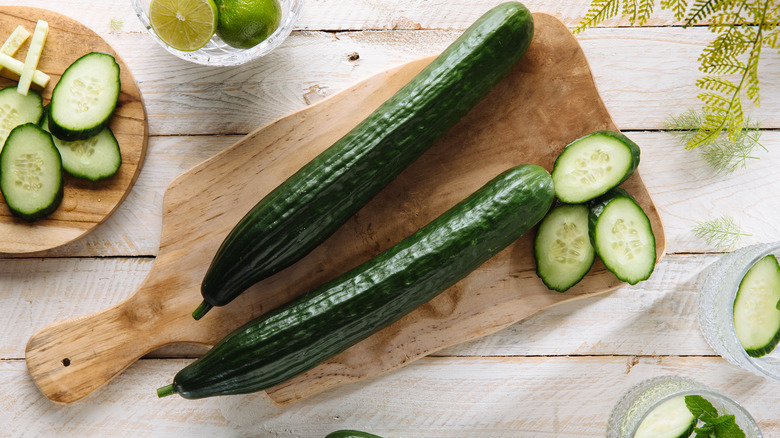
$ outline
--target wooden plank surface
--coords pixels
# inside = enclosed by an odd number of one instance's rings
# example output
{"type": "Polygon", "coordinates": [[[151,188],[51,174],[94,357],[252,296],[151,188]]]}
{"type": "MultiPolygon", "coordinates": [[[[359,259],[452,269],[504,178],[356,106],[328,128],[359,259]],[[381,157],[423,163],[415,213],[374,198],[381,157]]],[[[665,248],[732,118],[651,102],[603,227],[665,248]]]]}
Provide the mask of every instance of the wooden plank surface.
{"type": "Polygon", "coordinates": [[[255,394],[195,400],[177,398],[155,399],[151,386],[162,384],[189,360],[143,360],[126,372],[101,394],[72,405],[54,405],[40,399],[21,362],[15,361],[0,362],[0,389],[9,396],[1,402],[0,418],[6,429],[29,432],[30,436],[64,435],[129,437],[139,436],[169,436],[322,438],[327,433],[342,428],[357,428],[392,438],[419,436],[442,438],[521,437],[603,437],[609,412],[623,391],[643,379],[660,375],[676,375],[690,377],[729,395],[750,411],[767,437],[780,436],[780,427],[776,407],[780,400],[776,387],[765,385],[761,379],[735,370],[717,358],[661,357],[559,357],[512,357],[426,358],[390,374],[330,391],[287,407],[280,407],[261,395],[255,394]]]}
{"type": "MultiPolygon", "coordinates": [[[[130,66],[146,103],[151,136],[144,167],[128,197],[107,221],[76,242],[54,250],[18,257],[0,257],[0,328],[0,423],[8,436],[235,436],[320,437],[341,427],[361,428],[391,438],[413,436],[436,437],[516,437],[602,436],[609,411],[622,391],[645,377],[671,373],[691,377],[733,396],[753,414],[767,437],[780,436],[777,412],[779,384],[744,373],[714,355],[698,332],[694,313],[696,277],[719,253],[691,233],[696,222],[725,214],[733,215],[749,235],[741,244],[780,240],[780,200],[772,188],[780,184],[780,133],[780,58],[769,53],[761,63],[762,107],[751,112],[761,123],[767,152],[758,151],[759,159],[730,177],[713,175],[693,151],[685,151],[669,135],[659,131],[668,115],[697,106],[697,55],[713,35],[705,28],[682,29],[668,11],[654,16],[646,27],[628,28],[625,20],[613,20],[577,36],[591,66],[598,89],[617,126],[643,147],[641,174],[661,215],[667,235],[667,255],[649,281],[599,296],[553,307],[487,337],[446,349],[396,372],[327,392],[282,409],[260,394],[193,401],[175,398],[155,399],[153,391],[204,349],[181,345],[159,349],[135,364],[110,385],[80,403],[62,407],[47,401],[29,380],[22,357],[28,336],[50,322],[99,311],[126,298],[148,275],[159,247],[163,191],[177,175],[228,147],[246,133],[344,89],[376,73],[416,58],[437,53],[497,0],[327,0],[309,0],[292,36],[271,55],[249,65],[218,70],[190,65],[167,54],[150,39],[133,15],[129,2],[105,0],[0,0],[0,5],[40,6],[74,18],[102,36],[130,66]]],[[[534,11],[551,13],[573,28],[589,1],[532,0],[525,3],[534,11]]]]}

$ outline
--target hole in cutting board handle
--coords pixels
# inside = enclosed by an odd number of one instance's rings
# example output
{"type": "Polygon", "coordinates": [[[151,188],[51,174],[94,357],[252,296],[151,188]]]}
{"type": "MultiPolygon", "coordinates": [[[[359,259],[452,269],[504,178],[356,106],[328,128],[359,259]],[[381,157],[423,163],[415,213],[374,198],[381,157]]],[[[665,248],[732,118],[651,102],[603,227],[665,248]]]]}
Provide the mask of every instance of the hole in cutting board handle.
{"type": "Polygon", "coordinates": [[[71,362],[72,361],[68,358],[64,358],[63,360],[62,358],[61,364],[65,367],[66,367],[70,366],[71,362]]]}

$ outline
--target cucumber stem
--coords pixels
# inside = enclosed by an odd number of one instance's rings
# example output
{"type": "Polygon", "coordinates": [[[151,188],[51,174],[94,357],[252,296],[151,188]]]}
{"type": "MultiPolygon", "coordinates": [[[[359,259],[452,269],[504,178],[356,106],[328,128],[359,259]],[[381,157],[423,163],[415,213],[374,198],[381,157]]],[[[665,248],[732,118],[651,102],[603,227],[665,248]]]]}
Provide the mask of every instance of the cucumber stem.
{"type": "Polygon", "coordinates": [[[176,391],[173,384],[172,384],[162,387],[158,388],[157,391],[158,398],[160,398],[172,395],[176,393],[176,391]]]}
{"type": "Polygon", "coordinates": [[[192,317],[196,320],[198,320],[202,318],[207,312],[213,308],[213,305],[210,304],[204,300],[195,310],[192,314],[192,317]]]}

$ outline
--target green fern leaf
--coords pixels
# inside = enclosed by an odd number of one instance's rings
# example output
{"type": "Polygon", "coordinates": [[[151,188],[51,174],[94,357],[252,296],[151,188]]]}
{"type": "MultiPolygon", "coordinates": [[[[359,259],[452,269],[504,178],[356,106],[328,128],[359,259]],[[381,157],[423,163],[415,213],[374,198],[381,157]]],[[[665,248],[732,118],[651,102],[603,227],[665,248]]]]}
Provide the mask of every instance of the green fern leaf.
{"type": "Polygon", "coordinates": [[[723,1],[717,0],[696,0],[693,5],[686,21],[685,26],[691,26],[698,23],[714,12],[717,5],[723,1]]]}
{"type": "Polygon", "coordinates": [[[620,4],[620,0],[593,0],[587,13],[573,30],[575,34],[583,31],[590,27],[593,27],[602,22],[619,14],[620,4]]]}
{"type": "Polygon", "coordinates": [[[646,23],[652,13],[654,6],[654,0],[623,0],[622,12],[621,16],[628,18],[631,25],[642,25],[646,23]]]}
{"type": "Polygon", "coordinates": [[[679,20],[683,19],[688,8],[688,0],[661,0],[661,9],[670,9],[674,14],[675,19],[679,20]]]}

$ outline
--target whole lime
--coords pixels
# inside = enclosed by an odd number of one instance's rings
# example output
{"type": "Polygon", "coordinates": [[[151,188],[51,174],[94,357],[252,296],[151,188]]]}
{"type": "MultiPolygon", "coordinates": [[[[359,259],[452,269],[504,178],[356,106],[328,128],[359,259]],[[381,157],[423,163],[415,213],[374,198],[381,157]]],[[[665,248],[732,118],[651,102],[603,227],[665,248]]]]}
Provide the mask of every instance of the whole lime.
{"type": "Polygon", "coordinates": [[[216,33],[226,44],[236,48],[247,49],[255,46],[269,37],[278,28],[281,18],[281,7],[277,0],[216,0],[218,12],[218,21],[216,33]]]}

